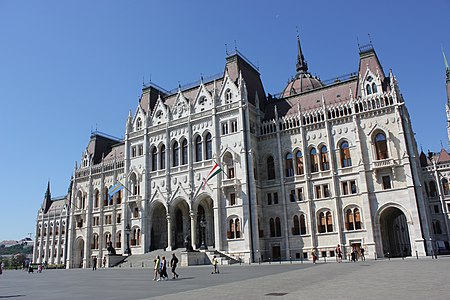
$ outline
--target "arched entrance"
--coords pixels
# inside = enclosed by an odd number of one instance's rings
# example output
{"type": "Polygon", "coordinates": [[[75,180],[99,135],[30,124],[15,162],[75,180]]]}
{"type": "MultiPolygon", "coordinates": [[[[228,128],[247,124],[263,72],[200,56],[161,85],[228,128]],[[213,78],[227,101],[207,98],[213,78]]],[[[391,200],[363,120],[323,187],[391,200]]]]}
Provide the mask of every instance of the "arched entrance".
{"type": "Polygon", "coordinates": [[[184,243],[186,236],[190,236],[190,223],[189,208],[188,204],[184,201],[180,201],[174,208],[173,212],[174,222],[172,226],[173,233],[173,237],[174,241],[173,242],[174,248],[183,248],[185,247],[184,243]]]}
{"type": "Polygon", "coordinates": [[[74,263],[73,267],[76,268],[83,268],[84,252],[84,241],[82,238],[78,238],[75,244],[74,263]]]}
{"type": "Polygon", "coordinates": [[[408,228],[407,219],[404,213],[400,209],[393,207],[389,207],[382,212],[380,216],[380,223],[382,240],[383,250],[385,256],[394,257],[402,257],[411,255],[411,246],[408,228]]]}
{"type": "Polygon", "coordinates": [[[197,230],[196,234],[197,238],[196,245],[197,243],[197,248],[214,247],[214,221],[213,206],[213,202],[211,198],[203,198],[199,203],[197,208],[197,212],[196,225],[197,230]]]}
{"type": "Polygon", "coordinates": [[[151,238],[150,251],[158,249],[163,249],[168,246],[167,233],[167,223],[166,210],[165,206],[161,203],[156,203],[152,211],[151,219],[151,238]]]}

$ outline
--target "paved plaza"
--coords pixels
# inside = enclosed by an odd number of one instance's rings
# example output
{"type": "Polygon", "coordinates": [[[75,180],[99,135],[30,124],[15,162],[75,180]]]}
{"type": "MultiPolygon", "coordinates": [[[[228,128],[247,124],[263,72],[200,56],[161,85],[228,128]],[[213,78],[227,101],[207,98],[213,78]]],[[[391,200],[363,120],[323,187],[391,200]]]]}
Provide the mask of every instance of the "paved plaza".
{"type": "Polygon", "coordinates": [[[450,299],[450,257],[440,257],[436,260],[428,257],[418,259],[413,258],[370,261],[351,263],[347,262],[341,263],[320,261],[316,265],[306,262],[282,263],[221,266],[219,274],[211,274],[212,266],[196,266],[179,268],[180,277],[176,280],[160,281],[152,281],[152,270],[145,268],[121,269],[122,268],[91,270],[46,270],[40,274],[28,274],[23,271],[5,271],[0,277],[0,299],[99,299],[125,299],[129,300],[148,299],[178,299],[182,300],[199,299],[410,299],[450,299]]]}

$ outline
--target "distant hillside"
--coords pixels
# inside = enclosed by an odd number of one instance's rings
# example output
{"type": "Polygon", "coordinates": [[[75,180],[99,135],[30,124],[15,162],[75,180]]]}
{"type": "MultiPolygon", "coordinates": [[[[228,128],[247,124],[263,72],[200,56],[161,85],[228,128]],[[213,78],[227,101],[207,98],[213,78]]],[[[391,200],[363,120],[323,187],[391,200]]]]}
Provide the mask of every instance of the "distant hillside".
{"type": "Polygon", "coordinates": [[[33,247],[19,244],[16,245],[8,247],[6,247],[3,245],[0,246],[0,256],[3,255],[8,255],[20,253],[27,254],[32,254],[33,250],[33,247]]]}

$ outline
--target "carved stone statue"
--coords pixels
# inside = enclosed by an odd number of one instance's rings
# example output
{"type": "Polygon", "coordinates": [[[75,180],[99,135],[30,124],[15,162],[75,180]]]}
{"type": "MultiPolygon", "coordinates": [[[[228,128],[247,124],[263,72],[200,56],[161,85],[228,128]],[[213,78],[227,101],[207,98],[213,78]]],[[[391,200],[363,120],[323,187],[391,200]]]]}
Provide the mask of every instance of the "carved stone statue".
{"type": "Polygon", "coordinates": [[[190,240],[189,235],[186,235],[184,241],[185,251],[192,251],[192,247],[190,245],[190,240]]]}
{"type": "Polygon", "coordinates": [[[111,255],[116,255],[116,252],[113,246],[112,247],[112,242],[109,242],[107,246],[108,254],[111,255]]]}

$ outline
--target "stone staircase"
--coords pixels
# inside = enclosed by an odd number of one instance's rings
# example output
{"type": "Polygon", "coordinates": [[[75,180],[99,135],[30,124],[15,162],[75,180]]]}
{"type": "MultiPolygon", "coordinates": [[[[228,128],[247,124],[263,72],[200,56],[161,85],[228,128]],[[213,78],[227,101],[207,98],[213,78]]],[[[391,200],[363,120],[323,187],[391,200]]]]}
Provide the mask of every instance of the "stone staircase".
{"type": "Polygon", "coordinates": [[[218,251],[214,249],[210,249],[212,250],[200,250],[200,251],[205,253],[209,259],[209,260],[211,263],[214,255],[215,255],[217,260],[218,260],[219,265],[229,265],[237,263],[239,263],[239,260],[237,260],[231,256],[230,256],[225,253],[218,251]]]}
{"type": "Polygon", "coordinates": [[[139,254],[131,255],[127,257],[120,263],[114,266],[111,266],[111,268],[144,268],[153,269],[154,265],[154,260],[158,254],[160,257],[165,256],[169,264],[173,253],[175,253],[179,261],[179,266],[212,264],[212,261],[214,254],[220,265],[228,265],[240,262],[238,260],[214,249],[194,251],[192,252],[184,252],[184,249],[179,249],[171,251],[164,251],[163,249],[159,249],[143,254],[139,254]],[[199,256],[205,255],[205,257],[201,259],[193,259],[194,263],[183,262],[188,256],[194,254],[198,257],[199,256]]]}
{"type": "Polygon", "coordinates": [[[175,253],[181,264],[181,252],[185,249],[179,249],[172,251],[164,251],[163,249],[159,249],[143,254],[129,255],[124,261],[113,267],[116,268],[148,268],[153,269],[155,263],[153,262],[157,255],[161,256],[159,257],[165,256],[169,264],[172,257],[172,253],[175,253]]]}

